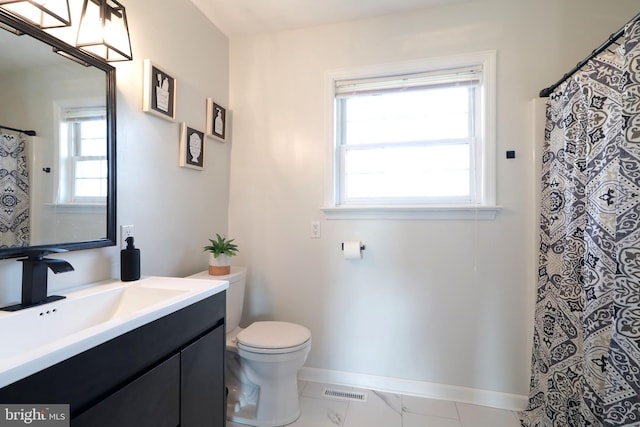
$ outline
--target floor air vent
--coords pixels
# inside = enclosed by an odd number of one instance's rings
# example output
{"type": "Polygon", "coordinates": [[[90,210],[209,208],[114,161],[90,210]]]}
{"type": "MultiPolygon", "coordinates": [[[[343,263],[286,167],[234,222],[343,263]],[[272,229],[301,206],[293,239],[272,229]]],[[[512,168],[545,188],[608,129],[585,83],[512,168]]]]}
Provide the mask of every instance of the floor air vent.
{"type": "Polygon", "coordinates": [[[367,399],[367,393],[362,392],[358,392],[347,390],[342,390],[329,388],[325,388],[322,396],[347,400],[365,402],[367,399]]]}

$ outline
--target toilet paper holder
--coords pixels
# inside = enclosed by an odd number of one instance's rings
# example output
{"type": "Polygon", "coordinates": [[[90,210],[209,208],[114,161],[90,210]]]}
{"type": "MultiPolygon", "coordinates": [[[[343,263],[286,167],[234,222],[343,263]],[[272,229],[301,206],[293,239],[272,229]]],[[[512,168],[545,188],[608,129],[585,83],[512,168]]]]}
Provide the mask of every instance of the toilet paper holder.
{"type": "MultiPolygon", "coordinates": [[[[360,247],[360,250],[365,250],[365,246],[363,243],[360,247]]],[[[341,250],[344,250],[344,243],[345,242],[341,243],[341,250]]]]}

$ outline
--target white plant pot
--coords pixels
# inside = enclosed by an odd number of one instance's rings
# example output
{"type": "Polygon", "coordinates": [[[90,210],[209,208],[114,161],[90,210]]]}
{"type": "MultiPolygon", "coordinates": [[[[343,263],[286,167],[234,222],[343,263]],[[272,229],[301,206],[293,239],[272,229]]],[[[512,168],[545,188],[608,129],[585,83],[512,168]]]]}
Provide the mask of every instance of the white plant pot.
{"type": "Polygon", "coordinates": [[[225,275],[230,274],[231,257],[225,254],[221,254],[216,258],[213,253],[209,253],[209,275],[225,275]]]}

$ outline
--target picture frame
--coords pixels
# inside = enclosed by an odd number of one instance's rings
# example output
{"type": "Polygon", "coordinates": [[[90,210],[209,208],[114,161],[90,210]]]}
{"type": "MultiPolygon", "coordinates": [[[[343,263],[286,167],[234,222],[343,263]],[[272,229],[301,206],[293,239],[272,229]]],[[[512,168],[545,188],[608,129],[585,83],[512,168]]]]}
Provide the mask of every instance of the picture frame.
{"type": "Polygon", "coordinates": [[[227,142],[228,126],[228,111],[224,106],[214,101],[213,98],[207,98],[207,104],[206,113],[207,117],[206,124],[206,135],[222,142],[227,142]]]}
{"type": "Polygon", "coordinates": [[[170,121],[175,121],[176,114],[177,81],[174,76],[148,59],[144,59],[143,107],[143,111],[157,116],[170,121]]]}
{"type": "Polygon", "coordinates": [[[196,129],[189,127],[184,121],[180,125],[180,143],[179,166],[199,170],[203,170],[205,165],[205,133],[196,129]]]}

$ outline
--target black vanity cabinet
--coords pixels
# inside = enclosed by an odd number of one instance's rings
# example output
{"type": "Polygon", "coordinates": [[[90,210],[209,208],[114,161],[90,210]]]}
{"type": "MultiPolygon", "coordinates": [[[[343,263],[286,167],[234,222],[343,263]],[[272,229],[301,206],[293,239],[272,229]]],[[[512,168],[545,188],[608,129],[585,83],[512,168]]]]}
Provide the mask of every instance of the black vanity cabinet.
{"type": "Polygon", "coordinates": [[[226,411],[224,377],[225,325],[225,293],[224,291],[113,339],[44,370],[0,389],[0,403],[70,403],[71,427],[224,427],[226,411]]]}

